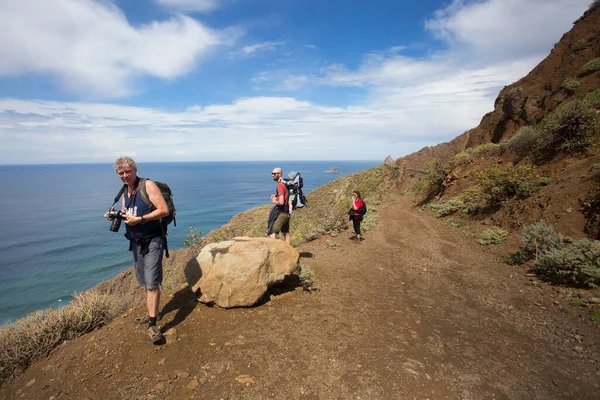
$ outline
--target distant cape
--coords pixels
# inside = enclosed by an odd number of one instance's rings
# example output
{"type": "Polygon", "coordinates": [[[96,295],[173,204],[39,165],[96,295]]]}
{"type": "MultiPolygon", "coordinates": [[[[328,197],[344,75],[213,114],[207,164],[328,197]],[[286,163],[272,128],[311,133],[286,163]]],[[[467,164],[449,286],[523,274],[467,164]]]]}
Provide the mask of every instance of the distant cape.
{"type": "Polygon", "coordinates": [[[324,172],[336,173],[339,173],[339,168],[337,167],[333,167],[328,170],[324,172]]]}

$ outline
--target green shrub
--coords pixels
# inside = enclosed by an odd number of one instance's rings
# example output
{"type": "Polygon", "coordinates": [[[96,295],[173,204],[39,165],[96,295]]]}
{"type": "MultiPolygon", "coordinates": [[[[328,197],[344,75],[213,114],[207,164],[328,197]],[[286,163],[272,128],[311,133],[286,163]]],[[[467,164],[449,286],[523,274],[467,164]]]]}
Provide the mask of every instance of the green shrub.
{"type": "Polygon", "coordinates": [[[595,110],[578,100],[563,103],[550,115],[542,122],[537,140],[533,149],[533,153],[537,161],[542,161],[550,159],[561,153],[566,154],[581,153],[587,150],[592,144],[593,137],[596,133],[598,128],[598,123],[595,110]]]}
{"type": "Polygon", "coordinates": [[[460,199],[456,198],[453,198],[448,201],[444,203],[445,202],[435,202],[429,203],[426,207],[431,210],[435,213],[437,217],[444,217],[452,214],[461,209],[464,205],[460,199]]]}
{"type": "Polygon", "coordinates": [[[497,152],[501,147],[501,146],[495,143],[487,143],[474,148],[467,148],[461,152],[455,155],[450,163],[452,165],[467,161],[471,159],[476,156],[480,156],[493,154],[497,152]]]}
{"type": "Polygon", "coordinates": [[[585,305],[583,301],[577,298],[573,298],[570,303],[572,307],[584,307],[585,305]]]}
{"type": "Polygon", "coordinates": [[[535,142],[537,137],[537,133],[533,127],[529,126],[522,126],[515,134],[515,135],[508,140],[502,143],[502,146],[506,148],[507,150],[516,154],[522,157],[526,156],[531,150],[535,142]]]}
{"type": "Polygon", "coordinates": [[[563,236],[559,233],[555,232],[553,228],[547,225],[542,221],[538,221],[524,228],[521,235],[521,240],[524,246],[523,251],[530,256],[536,256],[541,253],[549,250],[561,248],[564,242],[563,236]]]}
{"type": "Polygon", "coordinates": [[[299,278],[299,284],[304,290],[309,291],[314,289],[315,279],[314,273],[309,266],[305,265],[300,265],[298,276],[299,278]]]}
{"type": "Polygon", "coordinates": [[[596,307],[595,305],[590,313],[590,317],[591,321],[596,323],[600,323],[600,306],[596,305],[596,307]]]}
{"type": "Polygon", "coordinates": [[[595,287],[600,284],[600,241],[591,241],[587,239],[581,239],[564,246],[547,250],[539,253],[533,264],[533,271],[544,276],[553,283],[564,284],[571,284],[584,287],[595,287]]]}
{"type": "Polygon", "coordinates": [[[483,232],[477,242],[482,245],[498,244],[503,243],[507,236],[507,234],[505,231],[497,227],[493,227],[483,232]]]}
{"type": "Polygon", "coordinates": [[[414,188],[415,193],[425,193],[427,197],[435,196],[441,192],[442,188],[442,184],[447,174],[454,168],[454,164],[451,162],[443,162],[438,159],[431,159],[425,165],[425,172],[417,183],[414,188]]]}
{"type": "Polygon", "coordinates": [[[509,265],[521,265],[525,263],[529,259],[525,252],[521,250],[519,250],[513,253],[509,253],[503,256],[504,262],[509,265]]]}
{"type": "Polygon", "coordinates": [[[469,214],[492,209],[496,207],[509,198],[525,198],[530,196],[538,190],[540,186],[540,179],[537,173],[537,169],[533,166],[521,165],[513,168],[511,163],[504,167],[498,164],[479,172],[477,179],[477,184],[464,191],[458,198],[464,205],[464,211],[469,214]]]}
{"type": "Polygon", "coordinates": [[[591,74],[595,72],[600,71],[600,57],[598,57],[594,59],[585,64],[580,70],[578,75],[581,77],[591,74]]]}
{"type": "Polygon", "coordinates": [[[198,228],[193,228],[191,225],[189,231],[183,240],[183,244],[187,246],[190,246],[197,245],[201,242],[202,238],[202,231],[198,228]]]}
{"type": "Polygon", "coordinates": [[[586,48],[587,46],[587,41],[584,39],[579,39],[572,47],[572,49],[571,49],[573,53],[577,53],[586,48]]]}
{"type": "Polygon", "coordinates": [[[574,78],[569,77],[563,81],[560,87],[564,91],[569,94],[573,94],[579,89],[580,85],[580,81],[574,78]]]}
{"type": "Polygon", "coordinates": [[[594,0],[593,3],[590,4],[589,9],[589,10],[593,10],[599,8],[600,8],[600,0],[594,0]]]}
{"type": "Polygon", "coordinates": [[[587,93],[583,100],[583,103],[587,106],[596,109],[600,109],[600,89],[596,89],[591,92],[587,93]]]}

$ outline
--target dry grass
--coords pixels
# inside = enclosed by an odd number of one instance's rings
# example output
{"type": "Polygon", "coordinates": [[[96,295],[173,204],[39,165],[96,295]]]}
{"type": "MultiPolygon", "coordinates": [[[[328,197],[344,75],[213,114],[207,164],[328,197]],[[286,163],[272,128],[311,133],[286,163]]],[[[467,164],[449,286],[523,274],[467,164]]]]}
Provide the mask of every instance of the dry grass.
{"type": "Polygon", "coordinates": [[[46,356],[54,348],[65,341],[74,338],[91,331],[110,322],[116,315],[122,311],[122,307],[111,296],[92,291],[88,291],[75,296],[72,302],[64,308],[40,310],[30,314],[14,323],[3,325],[0,329],[0,382],[4,380],[29,366],[32,362],[46,356]]]}

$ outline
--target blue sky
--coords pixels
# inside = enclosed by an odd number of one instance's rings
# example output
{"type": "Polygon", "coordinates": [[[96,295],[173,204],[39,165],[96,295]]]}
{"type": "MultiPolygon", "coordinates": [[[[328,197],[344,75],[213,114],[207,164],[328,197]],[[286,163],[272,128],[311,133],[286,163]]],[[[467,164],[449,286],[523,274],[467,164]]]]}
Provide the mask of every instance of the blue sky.
{"type": "Polygon", "coordinates": [[[110,162],[120,155],[130,155],[141,161],[282,160],[382,160],[388,155],[397,158],[425,147],[447,141],[477,125],[484,114],[490,111],[500,89],[527,74],[534,67],[589,6],[591,0],[423,0],[417,1],[257,0],[0,0],[0,164],[110,162]]]}

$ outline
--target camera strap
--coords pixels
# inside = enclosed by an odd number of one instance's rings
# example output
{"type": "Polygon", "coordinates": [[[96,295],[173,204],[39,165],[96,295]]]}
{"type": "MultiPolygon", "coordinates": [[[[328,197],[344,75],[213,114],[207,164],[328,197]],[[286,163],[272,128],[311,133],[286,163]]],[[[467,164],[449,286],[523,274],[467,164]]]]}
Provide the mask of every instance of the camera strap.
{"type": "Polygon", "coordinates": [[[127,187],[128,186],[124,184],[123,186],[118,193],[114,199],[113,205],[111,206],[109,210],[113,208],[114,206],[120,199],[127,187]]]}

